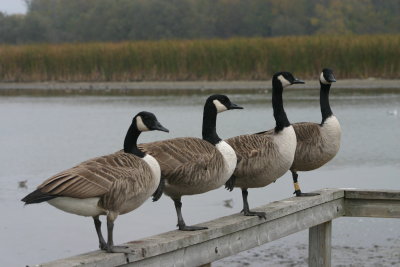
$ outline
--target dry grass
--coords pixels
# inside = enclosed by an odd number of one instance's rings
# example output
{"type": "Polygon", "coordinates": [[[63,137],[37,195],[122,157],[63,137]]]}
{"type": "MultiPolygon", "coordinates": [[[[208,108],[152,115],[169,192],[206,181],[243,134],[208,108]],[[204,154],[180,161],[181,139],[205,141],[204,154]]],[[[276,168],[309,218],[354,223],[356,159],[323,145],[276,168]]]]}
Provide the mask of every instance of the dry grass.
{"type": "Polygon", "coordinates": [[[400,78],[400,35],[366,35],[364,36],[322,36],[300,37],[258,38],[239,38],[224,40],[145,41],[114,43],[88,43],[53,45],[47,44],[14,46],[0,45],[0,80],[21,82],[42,81],[129,81],[152,80],[248,80],[269,79],[275,71],[287,70],[302,78],[314,78],[323,67],[331,67],[339,78],[363,78],[367,77],[400,78]]]}

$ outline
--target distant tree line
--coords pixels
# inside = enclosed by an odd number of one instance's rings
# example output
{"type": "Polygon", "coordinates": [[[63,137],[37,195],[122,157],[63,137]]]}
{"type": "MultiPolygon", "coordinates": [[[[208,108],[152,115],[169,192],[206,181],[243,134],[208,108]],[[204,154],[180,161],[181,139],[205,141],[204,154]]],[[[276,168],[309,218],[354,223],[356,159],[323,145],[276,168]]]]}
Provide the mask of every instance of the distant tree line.
{"type": "Polygon", "coordinates": [[[27,15],[7,15],[0,12],[0,43],[16,44],[49,42],[54,43],[100,41],[145,40],[172,39],[201,39],[239,37],[264,37],[290,35],[307,35],[322,34],[326,35],[351,34],[400,33],[400,0],[242,0],[26,0],[28,8],[27,15]]]}

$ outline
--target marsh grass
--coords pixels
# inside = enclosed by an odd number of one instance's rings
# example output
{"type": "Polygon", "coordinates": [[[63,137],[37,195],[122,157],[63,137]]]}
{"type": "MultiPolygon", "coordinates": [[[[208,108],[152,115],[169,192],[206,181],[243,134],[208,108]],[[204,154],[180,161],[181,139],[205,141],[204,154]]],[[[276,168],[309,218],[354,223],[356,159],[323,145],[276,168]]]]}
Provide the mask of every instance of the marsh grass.
{"type": "Polygon", "coordinates": [[[323,67],[332,67],[339,78],[365,78],[369,77],[400,78],[400,35],[364,35],[362,36],[330,36],[259,38],[238,38],[223,40],[177,40],[124,42],[116,43],[41,44],[14,46],[4,45],[0,46],[0,80],[6,82],[71,81],[110,81],[175,80],[257,80],[270,79],[274,71],[287,70],[302,78],[315,78],[323,67]]]}

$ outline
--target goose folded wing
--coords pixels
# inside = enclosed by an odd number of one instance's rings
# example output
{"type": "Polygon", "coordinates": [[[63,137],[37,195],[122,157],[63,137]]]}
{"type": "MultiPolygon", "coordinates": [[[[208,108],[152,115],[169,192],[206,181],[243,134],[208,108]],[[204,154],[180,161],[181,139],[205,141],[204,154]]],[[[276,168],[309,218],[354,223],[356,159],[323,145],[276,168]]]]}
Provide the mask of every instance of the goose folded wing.
{"type": "Polygon", "coordinates": [[[258,157],[269,151],[275,151],[275,145],[272,140],[272,138],[268,135],[253,134],[251,135],[243,135],[231,138],[226,140],[228,144],[232,146],[236,153],[238,158],[238,163],[242,160],[258,157]]]}
{"type": "Polygon", "coordinates": [[[298,146],[303,144],[308,145],[315,145],[319,143],[320,143],[321,139],[320,130],[320,125],[316,123],[307,122],[303,122],[301,123],[297,123],[293,124],[294,129],[295,131],[298,144],[298,146]]]}
{"type": "Polygon", "coordinates": [[[196,166],[204,169],[217,152],[216,147],[206,141],[196,138],[177,138],[163,141],[141,144],[138,146],[143,152],[148,153],[154,157],[160,164],[163,176],[168,176],[181,171],[190,165],[196,166]]]}
{"type": "Polygon", "coordinates": [[[98,197],[108,192],[116,181],[134,176],[137,168],[137,160],[134,156],[118,152],[113,154],[86,161],[77,166],[55,175],[47,180],[38,187],[38,190],[49,195],[82,198],[98,197]]]}
{"type": "Polygon", "coordinates": [[[87,198],[100,196],[106,193],[109,189],[111,185],[111,181],[107,179],[98,174],[99,170],[93,166],[89,167],[90,166],[80,166],[67,170],[56,175],[50,178],[40,185],[38,188],[41,192],[51,195],[56,196],[61,196],[79,198],[87,198]]]}

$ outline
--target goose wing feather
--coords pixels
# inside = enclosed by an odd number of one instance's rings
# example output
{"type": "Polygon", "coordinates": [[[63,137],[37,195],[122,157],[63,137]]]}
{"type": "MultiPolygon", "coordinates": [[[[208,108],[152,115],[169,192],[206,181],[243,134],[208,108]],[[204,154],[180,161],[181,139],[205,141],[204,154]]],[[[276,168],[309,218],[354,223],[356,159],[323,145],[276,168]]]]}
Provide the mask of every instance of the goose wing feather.
{"type": "Polygon", "coordinates": [[[51,177],[42,183],[38,188],[42,192],[52,195],[79,198],[99,197],[109,192],[111,188],[117,186],[118,183],[126,184],[126,180],[139,176],[140,173],[144,171],[150,171],[147,166],[140,161],[139,158],[131,154],[120,152],[96,158],[86,161],[74,167],[59,173],[51,177]]]}
{"type": "Polygon", "coordinates": [[[230,138],[226,140],[228,144],[232,146],[238,156],[238,159],[243,160],[258,157],[265,153],[276,153],[276,145],[273,141],[273,135],[272,137],[273,132],[268,131],[264,132],[255,134],[243,135],[230,138]]]}
{"type": "Polygon", "coordinates": [[[300,150],[304,149],[303,146],[317,146],[317,145],[322,143],[322,137],[320,133],[320,125],[316,123],[306,122],[302,122],[300,123],[296,123],[292,125],[294,128],[296,134],[297,142],[297,146],[300,150]]]}
{"type": "Polygon", "coordinates": [[[220,161],[223,165],[223,160],[221,155],[219,155],[218,150],[211,144],[199,138],[176,138],[173,139],[149,143],[139,145],[138,147],[143,151],[155,157],[160,164],[163,178],[166,178],[170,184],[175,183],[179,183],[178,179],[183,178],[188,174],[197,172],[197,170],[203,169],[207,169],[207,167],[213,160],[220,161]]]}
{"type": "Polygon", "coordinates": [[[297,140],[297,144],[294,161],[291,167],[291,171],[303,171],[312,170],[317,168],[321,166],[328,161],[325,160],[326,154],[326,141],[321,133],[321,127],[318,123],[305,122],[293,124],[296,135],[297,140]]]}

